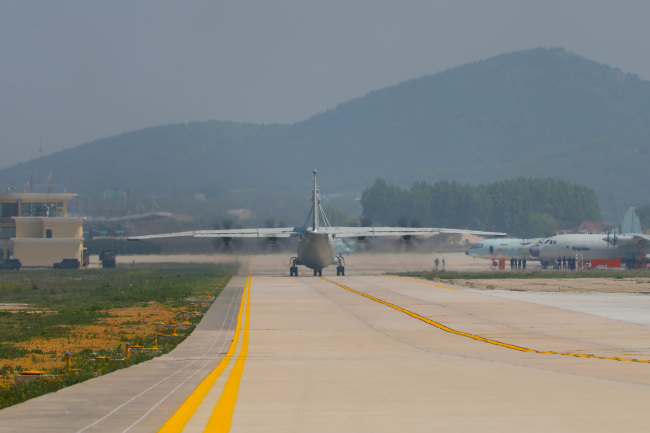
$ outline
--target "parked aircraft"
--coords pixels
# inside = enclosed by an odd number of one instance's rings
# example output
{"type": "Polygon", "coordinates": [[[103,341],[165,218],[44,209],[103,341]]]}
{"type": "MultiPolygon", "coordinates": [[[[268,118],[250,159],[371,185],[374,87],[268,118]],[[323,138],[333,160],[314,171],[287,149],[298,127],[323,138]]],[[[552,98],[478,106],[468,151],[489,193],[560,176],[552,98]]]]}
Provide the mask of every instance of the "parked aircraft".
{"type": "Polygon", "coordinates": [[[534,245],[543,238],[526,239],[506,238],[496,238],[494,239],[486,239],[476,243],[467,250],[465,254],[475,258],[490,259],[492,260],[516,258],[531,260],[536,260],[528,254],[528,248],[534,245]]]}
{"type": "Polygon", "coordinates": [[[562,234],[551,237],[532,247],[529,250],[531,256],[543,262],[553,262],[561,258],[574,258],[580,261],[590,262],[595,259],[621,259],[621,262],[633,267],[639,262],[647,262],[650,258],[650,254],[646,254],[646,250],[650,244],[650,236],[642,234],[604,234],[562,234]]]}
{"type": "Polygon", "coordinates": [[[511,239],[507,238],[487,239],[477,243],[465,252],[469,256],[482,258],[494,259],[515,257],[541,261],[543,263],[555,263],[558,258],[570,258],[588,262],[594,259],[621,259],[621,262],[632,266],[645,258],[646,261],[650,259],[650,254],[644,253],[650,243],[650,237],[641,233],[640,223],[635,208],[629,208],[624,215],[621,227],[622,234],[614,233],[606,234],[567,234],[557,235],[549,238],[525,239],[511,239]]]}
{"type": "Polygon", "coordinates": [[[432,235],[444,233],[451,233],[472,234],[484,236],[505,236],[505,233],[441,228],[368,227],[331,227],[323,210],[317,184],[317,170],[313,170],[314,178],[312,200],[312,205],[305,224],[301,227],[236,229],[220,230],[203,230],[139,236],[127,238],[131,240],[138,240],[184,236],[203,237],[215,237],[222,238],[227,245],[233,238],[248,237],[266,238],[271,244],[281,237],[298,237],[297,256],[290,258],[290,276],[298,276],[298,265],[302,265],[313,270],[314,275],[322,276],[322,269],[332,265],[337,265],[337,275],[345,275],[345,266],[343,256],[336,253],[336,240],[340,238],[355,238],[362,243],[367,237],[384,236],[400,236],[406,240],[417,235],[432,235]],[[311,217],[311,227],[308,227],[308,222],[311,217]]]}
{"type": "Polygon", "coordinates": [[[622,234],[615,233],[587,234],[564,234],[553,236],[534,246],[529,249],[530,254],[543,262],[551,262],[566,257],[588,262],[597,259],[619,259],[629,267],[633,267],[638,263],[647,263],[650,258],[646,251],[650,245],[650,236],[641,233],[641,227],[635,208],[629,208],[624,215],[621,227],[622,234]]]}

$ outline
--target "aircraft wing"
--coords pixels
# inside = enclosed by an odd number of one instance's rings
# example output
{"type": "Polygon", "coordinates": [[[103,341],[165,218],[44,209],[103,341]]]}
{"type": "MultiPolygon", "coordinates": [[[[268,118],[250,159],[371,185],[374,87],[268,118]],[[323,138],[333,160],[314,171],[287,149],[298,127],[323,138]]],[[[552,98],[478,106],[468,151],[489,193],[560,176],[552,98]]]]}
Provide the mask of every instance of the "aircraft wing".
{"type": "Polygon", "coordinates": [[[281,228],[261,228],[239,229],[215,230],[201,230],[158,234],[146,235],[129,237],[128,239],[133,241],[163,238],[178,237],[208,237],[231,238],[245,238],[243,237],[265,238],[296,237],[305,232],[305,229],[301,227],[283,227],[281,228]]]}
{"type": "Polygon", "coordinates": [[[506,236],[506,233],[457,229],[439,228],[419,228],[397,227],[321,227],[319,231],[331,234],[339,238],[352,237],[398,236],[430,235],[445,234],[470,234],[482,236],[506,236]]]}
{"type": "MultiPolygon", "coordinates": [[[[393,227],[320,227],[319,232],[333,235],[338,238],[392,236],[404,236],[450,234],[470,234],[482,236],[506,236],[506,233],[444,228],[415,228],[393,227]]],[[[297,237],[305,233],[307,229],[300,227],[284,227],[280,228],[259,228],[216,230],[202,230],[134,236],[127,239],[132,241],[176,237],[207,237],[230,238],[243,238],[247,237],[258,238],[274,238],[297,237]]]]}

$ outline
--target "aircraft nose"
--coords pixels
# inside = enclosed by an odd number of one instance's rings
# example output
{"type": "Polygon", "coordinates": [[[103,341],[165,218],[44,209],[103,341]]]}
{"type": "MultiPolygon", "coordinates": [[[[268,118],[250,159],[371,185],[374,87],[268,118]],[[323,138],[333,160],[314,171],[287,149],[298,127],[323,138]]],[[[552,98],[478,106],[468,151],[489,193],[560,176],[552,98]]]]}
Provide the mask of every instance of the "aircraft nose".
{"type": "Polygon", "coordinates": [[[540,251],[539,250],[539,246],[536,245],[529,248],[529,255],[532,257],[538,258],[539,256],[540,251]]]}

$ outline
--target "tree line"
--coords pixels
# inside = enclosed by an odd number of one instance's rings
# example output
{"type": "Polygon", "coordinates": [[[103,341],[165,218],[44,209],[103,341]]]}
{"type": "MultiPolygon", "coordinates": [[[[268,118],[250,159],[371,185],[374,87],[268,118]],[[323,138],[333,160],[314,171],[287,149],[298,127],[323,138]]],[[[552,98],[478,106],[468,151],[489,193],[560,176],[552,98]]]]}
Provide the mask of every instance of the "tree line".
{"type": "Polygon", "coordinates": [[[601,221],[601,213],[595,192],[589,188],[565,180],[526,178],[519,178],[472,186],[454,181],[443,180],[431,185],[423,181],[416,183],[408,190],[387,183],[382,179],[377,179],[372,186],[363,191],[361,198],[363,225],[392,226],[465,228],[479,230],[501,231],[517,237],[540,237],[552,235],[555,230],[575,228],[583,221],[601,221]]]}

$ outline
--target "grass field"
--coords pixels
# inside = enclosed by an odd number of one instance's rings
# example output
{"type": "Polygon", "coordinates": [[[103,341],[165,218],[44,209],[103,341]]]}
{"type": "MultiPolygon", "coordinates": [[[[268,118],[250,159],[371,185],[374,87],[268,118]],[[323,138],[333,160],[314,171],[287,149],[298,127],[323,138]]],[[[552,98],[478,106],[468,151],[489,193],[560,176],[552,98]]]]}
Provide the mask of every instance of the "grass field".
{"type": "MultiPolygon", "coordinates": [[[[168,334],[172,331],[170,321],[184,322],[181,311],[192,311],[195,303],[198,312],[204,311],[224,287],[235,270],[232,265],[196,264],[151,264],[141,268],[62,270],[36,270],[2,271],[0,278],[0,408],[5,407],[44,393],[151,358],[154,352],[148,351],[132,356],[130,360],[124,362],[126,342],[134,346],[153,347],[153,337],[159,333],[168,334]],[[14,385],[14,376],[24,370],[35,370],[54,375],[54,379],[47,382],[40,381],[22,385],[14,385]],[[72,352],[72,373],[66,370],[65,351],[72,352]]],[[[182,337],[160,340],[158,354],[168,352],[190,333],[200,318],[200,314],[189,319],[190,325],[179,326],[178,332],[182,337]]]]}

